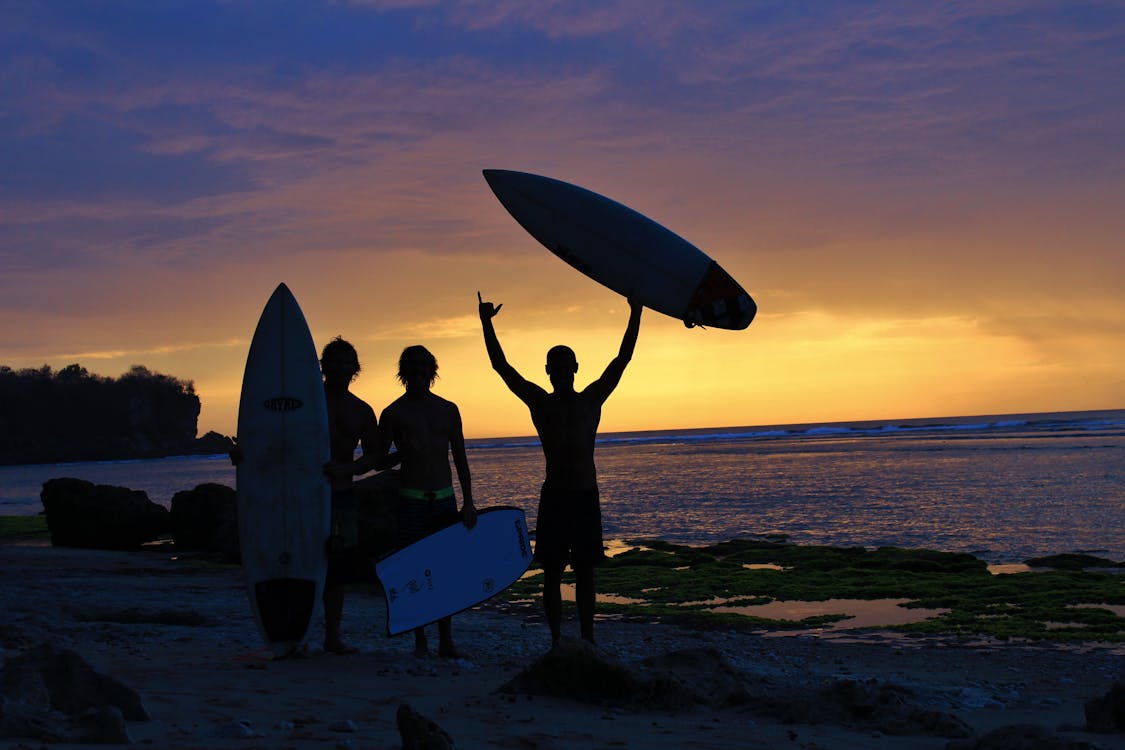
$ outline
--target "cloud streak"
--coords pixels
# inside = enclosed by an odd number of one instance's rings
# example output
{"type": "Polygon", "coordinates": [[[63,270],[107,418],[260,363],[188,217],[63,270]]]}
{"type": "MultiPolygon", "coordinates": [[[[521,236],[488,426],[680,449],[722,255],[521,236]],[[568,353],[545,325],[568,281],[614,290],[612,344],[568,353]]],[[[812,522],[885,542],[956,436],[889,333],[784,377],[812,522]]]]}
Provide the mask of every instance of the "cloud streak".
{"type": "Polygon", "coordinates": [[[136,3],[8,4],[0,15],[0,308],[3,358],[66,356],[74,352],[163,352],[203,341],[239,339],[277,280],[297,287],[314,327],[389,346],[396,333],[452,341],[476,336],[464,299],[481,286],[540,319],[602,330],[606,293],[539,250],[494,200],[479,174],[484,167],[524,169],[578,182],[643,211],[712,253],[759,297],[764,322],[827,314],[841,334],[856,320],[976,320],[978,335],[1010,334],[1062,362],[1090,361],[1094,346],[1118,347],[1124,320],[1121,204],[1125,201],[1125,99],[1125,10],[1115,3],[988,2],[771,4],[640,2],[391,2],[172,5],[136,3]]]}

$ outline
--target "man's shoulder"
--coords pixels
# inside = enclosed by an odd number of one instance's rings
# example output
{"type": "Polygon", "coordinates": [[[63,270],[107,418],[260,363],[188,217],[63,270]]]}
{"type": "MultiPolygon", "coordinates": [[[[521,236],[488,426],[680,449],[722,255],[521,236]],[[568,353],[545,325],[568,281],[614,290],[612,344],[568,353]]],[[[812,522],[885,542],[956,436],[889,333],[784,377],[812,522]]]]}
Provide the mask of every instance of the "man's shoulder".
{"type": "Polygon", "coordinates": [[[385,407],[382,413],[384,417],[391,416],[403,409],[405,404],[405,395],[401,395],[385,407]]]}
{"type": "Polygon", "coordinates": [[[350,391],[347,392],[346,401],[347,405],[351,408],[358,411],[373,412],[373,408],[364,400],[350,391]]]}
{"type": "Polygon", "coordinates": [[[367,409],[371,408],[370,404],[369,404],[361,398],[349,390],[348,393],[348,403],[357,406],[367,409]]]}
{"type": "Polygon", "coordinates": [[[435,404],[436,403],[443,408],[452,409],[457,409],[457,405],[452,401],[431,392],[435,404]]]}

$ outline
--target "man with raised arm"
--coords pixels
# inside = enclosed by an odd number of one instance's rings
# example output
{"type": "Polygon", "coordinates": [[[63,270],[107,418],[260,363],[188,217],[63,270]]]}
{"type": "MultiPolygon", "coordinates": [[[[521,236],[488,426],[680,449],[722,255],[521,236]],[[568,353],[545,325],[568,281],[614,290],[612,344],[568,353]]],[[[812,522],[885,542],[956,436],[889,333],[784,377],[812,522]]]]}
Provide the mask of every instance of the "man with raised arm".
{"type": "Polygon", "coordinates": [[[554,647],[559,643],[561,624],[561,576],[568,561],[575,574],[581,638],[594,643],[593,626],[595,604],[594,567],[604,560],[600,503],[594,459],[595,440],[603,403],[616,388],[632,356],[638,336],[642,305],[630,298],[630,315],[619,352],[598,379],[579,392],[573,387],[578,364],[574,351],[563,345],[552,347],[546,355],[546,370],[552,386],[551,393],[524,378],[507,361],[492,323],[502,306],[484,301],[478,292],[479,312],[487,351],[492,365],[509,389],[527,405],[545,455],[546,477],[541,492],[537,520],[535,558],[544,568],[544,606],[554,647]]]}

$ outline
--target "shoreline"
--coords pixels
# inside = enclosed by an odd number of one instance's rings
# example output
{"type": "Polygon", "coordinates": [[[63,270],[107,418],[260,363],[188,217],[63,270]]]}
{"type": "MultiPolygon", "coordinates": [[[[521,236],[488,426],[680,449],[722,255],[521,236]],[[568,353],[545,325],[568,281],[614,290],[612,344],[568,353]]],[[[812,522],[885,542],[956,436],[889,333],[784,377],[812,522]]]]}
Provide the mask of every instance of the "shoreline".
{"type": "MultiPolygon", "coordinates": [[[[1125,563],[1089,555],[1059,554],[1017,564],[995,565],[969,554],[922,549],[839,547],[795,544],[781,539],[734,539],[715,545],[679,545],[657,539],[633,539],[607,542],[607,558],[598,572],[598,612],[604,617],[676,624],[699,628],[724,628],[764,635],[783,632],[831,637],[871,629],[896,633],[900,636],[927,635],[1037,642],[1125,644],[1125,563]]],[[[52,547],[43,516],[0,517],[0,545],[52,547]]],[[[526,609],[538,600],[541,570],[536,564],[493,601],[510,610],[526,609]]],[[[140,553],[153,557],[164,555],[173,560],[218,560],[214,554],[177,549],[169,537],[143,545],[140,553]]],[[[562,590],[565,606],[574,607],[573,582],[568,572],[562,590]]]]}
{"type": "MultiPolygon", "coordinates": [[[[118,552],[0,543],[0,658],[10,658],[43,641],[77,651],[90,665],[137,690],[152,719],[126,723],[134,742],[170,749],[279,747],[307,750],[347,747],[400,747],[395,712],[403,702],[443,728],[461,748],[497,747],[575,750],[594,747],[699,748],[945,748],[950,739],[922,734],[897,735],[849,722],[789,723],[757,712],[758,706],[686,706],[681,710],[636,710],[548,696],[497,692],[547,650],[549,636],[537,606],[514,607],[494,602],[454,617],[454,635],[467,658],[452,661],[415,658],[411,636],[385,637],[385,605],[373,588],[348,589],[343,626],[345,639],[361,649],[356,656],[327,655],[318,648],[321,626],[314,623],[308,659],[265,660],[238,568],[208,564],[161,550],[118,552]]],[[[1125,748],[1125,736],[1084,732],[1084,702],[1104,695],[1115,679],[1125,679],[1125,644],[1063,645],[865,631],[845,637],[691,627],[619,616],[607,611],[600,615],[595,629],[603,651],[628,664],[688,648],[713,650],[755,690],[804,695],[840,680],[895,686],[925,710],[952,713],[978,733],[1020,723],[1106,748],[1125,748]]],[[[563,635],[576,635],[577,624],[567,612],[563,635]]]]}

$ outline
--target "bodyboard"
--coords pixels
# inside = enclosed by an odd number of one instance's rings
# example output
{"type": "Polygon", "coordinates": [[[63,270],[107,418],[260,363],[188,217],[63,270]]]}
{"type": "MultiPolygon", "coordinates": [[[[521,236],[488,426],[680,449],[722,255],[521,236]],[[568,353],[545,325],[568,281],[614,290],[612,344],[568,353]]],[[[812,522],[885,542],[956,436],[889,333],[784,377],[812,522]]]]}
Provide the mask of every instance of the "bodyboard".
{"type": "Polygon", "coordinates": [[[474,606],[501,592],[519,578],[531,564],[532,552],[524,512],[518,508],[499,506],[481,510],[472,530],[457,522],[387,556],[376,563],[376,574],[383,586],[387,607],[387,633],[393,635],[426,625],[474,606]]]}

